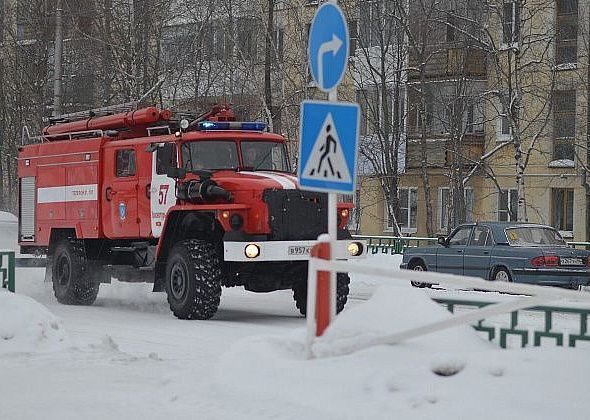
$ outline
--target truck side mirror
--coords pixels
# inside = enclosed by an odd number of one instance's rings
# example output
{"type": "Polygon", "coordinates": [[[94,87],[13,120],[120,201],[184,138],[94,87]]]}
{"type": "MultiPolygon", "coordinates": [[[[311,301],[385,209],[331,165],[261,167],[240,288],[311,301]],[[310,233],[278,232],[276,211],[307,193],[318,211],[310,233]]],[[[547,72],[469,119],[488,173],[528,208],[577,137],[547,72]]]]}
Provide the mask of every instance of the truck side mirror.
{"type": "Polygon", "coordinates": [[[166,172],[167,176],[171,178],[177,179],[181,179],[185,178],[187,172],[185,168],[169,167],[166,172]]]}
{"type": "Polygon", "coordinates": [[[447,238],[444,236],[438,236],[437,240],[438,244],[446,247],[447,245],[447,238]]]}

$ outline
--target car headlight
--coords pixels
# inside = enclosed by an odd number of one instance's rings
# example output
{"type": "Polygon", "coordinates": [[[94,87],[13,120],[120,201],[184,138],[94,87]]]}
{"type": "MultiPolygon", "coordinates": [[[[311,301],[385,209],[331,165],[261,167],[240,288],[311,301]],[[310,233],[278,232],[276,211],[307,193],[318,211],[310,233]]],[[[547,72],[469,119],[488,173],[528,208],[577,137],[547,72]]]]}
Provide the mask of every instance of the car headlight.
{"type": "Polygon", "coordinates": [[[254,244],[249,244],[245,247],[244,251],[247,258],[255,258],[259,256],[260,254],[260,248],[258,245],[254,244]]]}
{"type": "Polygon", "coordinates": [[[362,243],[358,242],[352,242],[348,244],[348,251],[351,256],[357,256],[363,253],[363,247],[362,243]]]}

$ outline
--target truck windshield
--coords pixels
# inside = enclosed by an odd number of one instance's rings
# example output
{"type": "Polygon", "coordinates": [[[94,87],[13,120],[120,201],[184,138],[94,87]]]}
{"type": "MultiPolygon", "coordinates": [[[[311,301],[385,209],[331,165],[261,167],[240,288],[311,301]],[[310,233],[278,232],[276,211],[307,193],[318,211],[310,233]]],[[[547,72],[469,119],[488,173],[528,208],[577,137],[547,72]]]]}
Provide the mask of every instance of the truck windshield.
{"type": "Polygon", "coordinates": [[[291,172],[289,166],[286,156],[285,147],[284,143],[276,142],[252,141],[242,141],[241,144],[243,167],[250,168],[257,170],[270,170],[286,172],[291,172]]]}
{"type": "Polygon", "coordinates": [[[194,141],[182,143],[182,157],[183,167],[188,170],[200,170],[204,169],[211,170],[217,170],[226,169],[235,170],[238,166],[238,155],[236,143],[233,141],[194,141]]]}

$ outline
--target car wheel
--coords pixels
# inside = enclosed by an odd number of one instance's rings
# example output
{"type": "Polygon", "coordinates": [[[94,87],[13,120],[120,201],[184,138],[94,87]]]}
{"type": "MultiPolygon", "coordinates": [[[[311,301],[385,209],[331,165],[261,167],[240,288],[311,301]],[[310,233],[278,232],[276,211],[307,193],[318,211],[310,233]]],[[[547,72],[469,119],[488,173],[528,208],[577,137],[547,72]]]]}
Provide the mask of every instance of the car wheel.
{"type": "Polygon", "coordinates": [[[510,282],[512,281],[511,276],[507,269],[503,267],[498,267],[495,271],[493,276],[493,280],[499,282],[510,282]]]}
{"type": "MultiPolygon", "coordinates": [[[[410,270],[422,272],[427,271],[425,264],[421,261],[414,263],[410,268],[410,270]]],[[[411,285],[418,288],[431,287],[431,284],[414,281],[411,281],[411,285]]]]}

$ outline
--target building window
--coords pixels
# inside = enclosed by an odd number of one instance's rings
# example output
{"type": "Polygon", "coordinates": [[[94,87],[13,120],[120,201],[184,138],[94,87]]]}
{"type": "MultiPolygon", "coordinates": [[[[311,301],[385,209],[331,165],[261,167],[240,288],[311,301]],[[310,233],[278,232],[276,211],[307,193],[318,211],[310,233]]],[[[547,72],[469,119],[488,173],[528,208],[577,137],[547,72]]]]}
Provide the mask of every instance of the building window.
{"type": "Polygon", "coordinates": [[[349,20],[348,22],[349,36],[350,40],[349,53],[350,56],[354,56],[357,48],[358,42],[358,34],[357,21],[355,20],[349,20]]]}
{"type": "MultiPolygon", "coordinates": [[[[417,188],[398,188],[399,212],[397,220],[402,233],[415,233],[417,230],[417,188]]],[[[393,229],[393,220],[389,216],[389,212],[386,206],[385,210],[387,223],[387,230],[393,229]]]]}
{"type": "Polygon", "coordinates": [[[520,11],[521,9],[520,0],[516,0],[514,1],[504,2],[503,7],[503,39],[502,37],[503,44],[511,46],[518,44],[520,32],[520,11]]]}
{"type": "MultiPolygon", "coordinates": [[[[439,218],[441,231],[448,231],[455,226],[449,226],[450,214],[452,207],[450,190],[447,186],[439,189],[439,218]]],[[[465,222],[469,222],[473,221],[474,193],[473,188],[464,188],[465,220],[465,222]]]]}
{"type": "Polygon", "coordinates": [[[471,103],[467,105],[466,114],[466,125],[465,127],[466,133],[473,134],[484,134],[484,121],[483,108],[480,103],[471,103]]]}
{"type": "Polygon", "coordinates": [[[276,54],[276,60],[281,63],[284,61],[284,28],[275,28],[274,32],[273,41],[273,46],[275,50],[276,54]]]}
{"type": "Polygon", "coordinates": [[[375,134],[379,125],[380,113],[381,109],[379,106],[379,91],[374,88],[370,88],[366,89],[360,89],[356,91],[356,100],[360,107],[361,114],[360,119],[360,136],[375,134]]]}
{"type": "Polygon", "coordinates": [[[517,189],[508,189],[506,190],[501,190],[499,194],[498,203],[498,221],[517,221],[518,200],[517,189]]]}
{"type": "Polygon", "coordinates": [[[366,48],[384,45],[389,45],[394,42],[392,29],[393,29],[395,20],[393,16],[395,6],[395,2],[388,0],[384,1],[370,0],[360,0],[359,8],[358,38],[361,48],[366,48]]]}
{"type": "MultiPolygon", "coordinates": [[[[248,59],[255,57],[257,50],[256,40],[257,28],[257,24],[255,19],[247,18],[238,18],[237,25],[237,47],[243,58],[248,59]]],[[[223,38],[221,34],[218,34],[217,46],[219,58],[224,58],[228,56],[231,51],[225,51],[226,48],[230,50],[229,40],[223,38]]],[[[276,47],[276,43],[273,45],[276,47]]]]}
{"type": "Polygon", "coordinates": [[[566,91],[553,91],[553,108],[554,112],[553,119],[554,144],[553,157],[554,160],[569,160],[573,162],[575,153],[574,146],[576,127],[576,93],[573,89],[566,91]]]}
{"type": "Polygon", "coordinates": [[[446,28],[446,41],[448,42],[452,42],[456,41],[456,35],[457,19],[452,14],[448,14],[450,15],[447,15],[446,28]]]}
{"type": "Polygon", "coordinates": [[[556,16],[556,62],[558,65],[562,64],[577,63],[577,43],[578,21],[578,0],[556,0],[557,9],[556,16]]]}
{"type": "Polygon", "coordinates": [[[497,116],[499,117],[498,122],[497,137],[497,141],[506,142],[512,140],[512,130],[506,109],[503,105],[502,107],[502,112],[497,116]]]}
{"type": "Polygon", "coordinates": [[[552,189],[552,225],[557,229],[561,231],[573,232],[573,219],[574,197],[574,193],[573,189],[552,189]]]}

